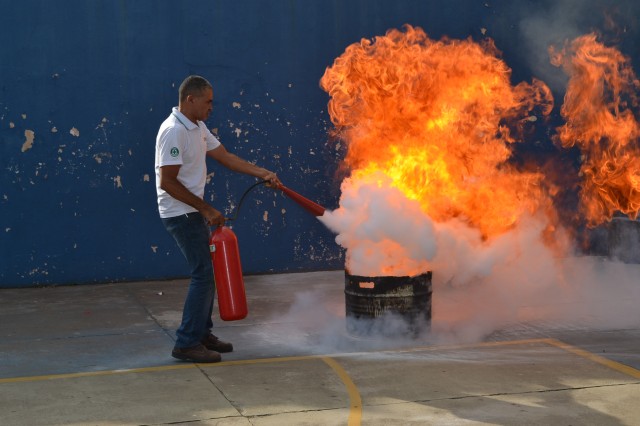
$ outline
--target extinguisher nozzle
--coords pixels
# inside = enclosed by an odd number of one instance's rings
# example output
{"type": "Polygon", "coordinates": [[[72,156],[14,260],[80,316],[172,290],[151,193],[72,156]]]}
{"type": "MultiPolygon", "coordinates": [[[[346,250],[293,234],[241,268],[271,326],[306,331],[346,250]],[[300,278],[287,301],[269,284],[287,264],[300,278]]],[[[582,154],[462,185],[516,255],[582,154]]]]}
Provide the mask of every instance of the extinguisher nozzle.
{"type": "Polygon", "coordinates": [[[283,185],[279,185],[278,189],[282,190],[287,196],[297,203],[306,210],[315,216],[319,217],[323,215],[326,209],[322,206],[312,201],[292,190],[288,188],[283,185]]]}

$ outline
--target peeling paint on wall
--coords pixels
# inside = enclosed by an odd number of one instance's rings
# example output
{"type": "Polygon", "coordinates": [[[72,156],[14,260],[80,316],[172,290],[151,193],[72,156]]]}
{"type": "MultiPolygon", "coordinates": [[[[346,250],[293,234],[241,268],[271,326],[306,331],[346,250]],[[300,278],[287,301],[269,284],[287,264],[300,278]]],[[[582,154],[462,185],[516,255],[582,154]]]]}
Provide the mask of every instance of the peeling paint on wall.
{"type": "Polygon", "coordinates": [[[30,130],[25,130],[24,134],[26,139],[22,146],[21,151],[24,152],[32,148],[34,140],[35,135],[34,131],[30,130]]]}
{"type": "MultiPolygon", "coordinates": [[[[152,182],[153,140],[168,108],[172,107],[180,81],[166,80],[166,75],[178,75],[184,67],[177,63],[165,73],[154,73],[144,86],[128,71],[139,61],[133,50],[147,42],[126,44],[137,36],[137,28],[114,26],[105,21],[97,23],[89,38],[98,46],[86,55],[52,55],[33,71],[22,66],[8,74],[19,88],[7,87],[0,105],[0,128],[10,156],[5,168],[0,205],[12,214],[0,225],[0,235],[19,249],[10,253],[13,257],[0,268],[0,283],[9,282],[22,286],[53,283],[115,281],[173,275],[183,273],[182,258],[165,233],[157,234],[157,211],[152,182]],[[27,229],[40,219],[22,213],[33,199],[42,199],[51,208],[48,216],[53,223],[45,245],[22,237],[27,229]],[[102,83],[90,89],[100,101],[79,105],[77,93],[84,81],[84,72],[102,83]],[[76,230],[95,223],[96,217],[104,225],[95,229],[99,237],[107,236],[108,243],[89,251],[91,237],[76,230]],[[38,84],[34,92],[49,101],[28,106],[32,84],[38,84]],[[130,45],[132,55],[121,56],[117,46],[130,45]],[[17,102],[10,109],[3,104],[13,99],[17,102]],[[106,211],[95,207],[102,204],[110,206],[106,211]],[[114,243],[125,238],[128,244],[114,243]],[[105,69],[103,63],[114,65],[105,69]]],[[[307,88],[309,81],[307,76],[288,82],[291,63],[286,61],[270,62],[267,68],[256,62],[250,73],[234,73],[233,78],[216,77],[222,96],[207,126],[230,150],[243,158],[277,172],[286,181],[293,182],[317,176],[324,145],[324,134],[315,113],[320,110],[325,117],[324,99],[318,102],[307,88]]],[[[249,273],[324,267],[323,263],[312,264],[305,253],[310,234],[305,228],[318,226],[297,209],[283,209],[285,197],[264,190],[255,194],[255,204],[248,200],[242,212],[243,220],[233,223],[247,248],[269,241],[279,246],[279,253],[247,258],[249,273]],[[294,234],[302,233],[297,263],[290,262],[294,234]],[[286,238],[272,238],[282,230],[286,238]]],[[[236,176],[212,164],[207,177],[206,199],[229,216],[236,212],[238,199],[251,181],[250,177],[236,176]]],[[[47,53],[44,41],[54,29],[46,18],[42,23],[46,30],[35,32],[28,41],[40,56],[47,53]]],[[[86,7],[67,11],[76,22],[86,18],[86,7]]],[[[319,186],[307,187],[300,190],[314,199],[319,186]]],[[[31,52],[27,40],[15,50],[31,52]]],[[[63,25],[59,30],[66,37],[77,32],[66,33],[63,25]]],[[[146,29],[155,37],[156,25],[146,29]]],[[[144,10],[132,4],[131,9],[137,13],[144,10]]],[[[206,40],[194,34],[194,43],[206,40]]],[[[110,6],[103,9],[112,18],[110,6]]],[[[174,47],[183,49],[179,41],[174,47]]]]}
{"type": "Polygon", "coordinates": [[[107,152],[104,152],[102,153],[93,154],[95,155],[93,157],[98,164],[101,164],[103,160],[103,159],[112,157],[111,153],[107,152]]]}
{"type": "Polygon", "coordinates": [[[106,123],[108,123],[109,120],[105,117],[103,117],[101,121],[95,128],[96,130],[102,128],[105,135],[106,138],[106,132],[104,132],[104,128],[106,123]]]}

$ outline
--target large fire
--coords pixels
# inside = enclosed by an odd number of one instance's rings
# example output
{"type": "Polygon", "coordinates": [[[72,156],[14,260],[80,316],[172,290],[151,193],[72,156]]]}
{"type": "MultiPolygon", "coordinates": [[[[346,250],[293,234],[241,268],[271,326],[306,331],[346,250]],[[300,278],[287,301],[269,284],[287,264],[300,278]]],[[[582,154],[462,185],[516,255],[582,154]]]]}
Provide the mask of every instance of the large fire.
{"type": "Polygon", "coordinates": [[[638,146],[640,126],[631,108],[638,106],[637,91],[640,85],[627,58],[614,48],[607,47],[598,41],[593,33],[578,38],[559,52],[551,49],[552,64],[563,67],[570,78],[561,113],[567,123],[558,129],[558,137],[564,147],[578,146],[584,156],[580,170],[584,180],[581,195],[582,212],[589,225],[594,226],[610,220],[615,212],[619,211],[635,219],[640,208],[640,150],[638,146]]]}
{"type": "MultiPolygon", "coordinates": [[[[486,245],[533,217],[542,217],[541,239],[548,243],[559,226],[552,202],[555,186],[542,172],[513,162],[514,144],[524,142],[524,130],[543,123],[554,107],[550,89],[540,80],[511,84],[511,71],[490,38],[480,42],[450,39],[431,40],[421,28],[406,26],[403,30],[390,30],[383,36],[353,44],[327,69],[320,82],[322,88],[330,94],[329,112],[338,137],[347,144],[346,164],[352,174],[343,184],[343,196],[369,190],[366,185],[401,191],[403,198],[389,192],[386,196],[398,210],[414,211],[413,202],[424,217],[437,224],[461,223],[477,233],[486,245]]],[[[570,78],[561,114],[567,123],[558,129],[557,138],[564,147],[578,146],[582,151],[582,217],[591,225],[602,223],[619,210],[635,219],[640,209],[640,155],[638,144],[640,130],[632,108],[637,106],[636,92],[640,86],[627,60],[620,52],[597,41],[594,34],[577,39],[561,51],[551,51],[553,63],[564,68],[570,78]]],[[[379,248],[387,247],[387,257],[402,246],[386,235],[379,248]]],[[[356,228],[364,223],[349,218],[350,228],[356,228]]],[[[365,247],[361,257],[374,253],[373,247],[365,247]]],[[[372,202],[362,197],[359,202],[365,204],[372,202]]],[[[571,167],[559,172],[571,173],[571,167]]]]}
{"type": "Polygon", "coordinates": [[[551,93],[545,84],[538,80],[513,86],[510,81],[511,72],[490,40],[480,44],[470,40],[431,40],[422,29],[406,26],[405,31],[391,30],[372,42],[366,39],[349,47],[323,75],[320,86],[330,94],[329,110],[332,122],[349,147],[345,160],[352,172],[352,179],[367,180],[379,171],[391,179],[391,184],[402,191],[408,198],[419,202],[424,212],[435,221],[444,221],[454,217],[461,218],[480,230],[484,237],[499,235],[512,227],[524,213],[533,213],[549,203],[542,184],[542,173],[519,170],[510,163],[512,143],[519,141],[509,125],[538,119],[533,113],[548,115],[554,105],[551,93]]]}

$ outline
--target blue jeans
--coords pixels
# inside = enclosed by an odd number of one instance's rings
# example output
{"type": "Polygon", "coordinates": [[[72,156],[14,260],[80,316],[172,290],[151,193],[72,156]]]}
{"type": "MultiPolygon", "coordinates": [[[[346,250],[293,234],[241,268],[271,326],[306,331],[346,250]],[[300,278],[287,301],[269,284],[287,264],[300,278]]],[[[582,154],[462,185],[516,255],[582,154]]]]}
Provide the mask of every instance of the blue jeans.
{"type": "Polygon", "coordinates": [[[211,317],[215,292],[213,269],[210,255],[209,244],[210,231],[201,213],[190,213],[170,218],[162,218],[162,222],[169,233],[173,236],[189,265],[191,272],[191,278],[184,306],[181,324],[176,333],[177,339],[175,346],[180,349],[194,346],[200,343],[202,339],[209,334],[213,325],[211,317]]]}

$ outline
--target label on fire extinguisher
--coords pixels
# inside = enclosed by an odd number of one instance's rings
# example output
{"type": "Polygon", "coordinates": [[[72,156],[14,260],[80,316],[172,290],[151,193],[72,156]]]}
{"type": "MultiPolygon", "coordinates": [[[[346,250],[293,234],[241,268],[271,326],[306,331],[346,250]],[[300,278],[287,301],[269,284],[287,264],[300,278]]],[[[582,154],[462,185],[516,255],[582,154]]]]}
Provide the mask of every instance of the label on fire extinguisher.
{"type": "Polygon", "coordinates": [[[210,244],[210,252],[215,252],[215,246],[214,244],[210,244]]]}

